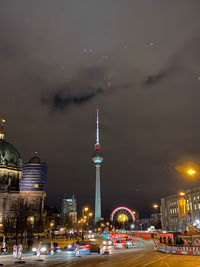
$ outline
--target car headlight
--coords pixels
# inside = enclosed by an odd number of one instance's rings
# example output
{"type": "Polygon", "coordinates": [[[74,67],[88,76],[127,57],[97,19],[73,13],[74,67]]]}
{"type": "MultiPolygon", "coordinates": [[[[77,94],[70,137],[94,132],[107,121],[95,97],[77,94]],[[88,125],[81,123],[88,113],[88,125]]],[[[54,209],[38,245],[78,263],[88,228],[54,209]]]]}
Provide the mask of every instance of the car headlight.
{"type": "Polygon", "coordinates": [[[48,249],[46,247],[42,247],[41,250],[43,252],[44,252],[48,249]]]}
{"type": "Polygon", "coordinates": [[[37,249],[36,248],[32,248],[32,250],[34,253],[37,249]]]}
{"type": "Polygon", "coordinates": [[[111,245],[112,243],[112,241],[109,241],[108,244],[111,245]]]}
{"type": "Polygon", "coordinates": [[[103,241],[103,245],[106,245],[106,241],[103,241]]]}
{"type": "Polygon", "coordinates": [[[68,244],[68,248],[72,248],[72,247],[71,243],[69,246],[68,244]]]}

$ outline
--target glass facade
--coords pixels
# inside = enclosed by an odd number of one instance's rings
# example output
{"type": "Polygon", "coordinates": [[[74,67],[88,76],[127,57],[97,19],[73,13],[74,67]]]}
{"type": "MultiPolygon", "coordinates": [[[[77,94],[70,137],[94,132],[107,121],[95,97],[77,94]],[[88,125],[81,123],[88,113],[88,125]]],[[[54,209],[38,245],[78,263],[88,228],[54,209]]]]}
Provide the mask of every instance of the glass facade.
{"type": "Polygon", "coordinates": [[[47,166],[45,162],[35,163],[28,162],[22,165],[22,175],[20,185],[20,191],[45,191],[46,193],[47,187],[47,166]]]}

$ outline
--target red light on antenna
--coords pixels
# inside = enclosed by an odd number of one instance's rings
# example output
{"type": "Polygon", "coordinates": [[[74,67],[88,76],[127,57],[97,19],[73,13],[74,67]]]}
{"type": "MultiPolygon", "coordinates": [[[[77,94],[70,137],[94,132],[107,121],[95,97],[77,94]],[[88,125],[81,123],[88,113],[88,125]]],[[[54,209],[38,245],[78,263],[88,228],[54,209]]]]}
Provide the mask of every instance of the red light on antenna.
{"type": "Polygon", "coordinates": [[[97,145],[95,146],[95,150],[100,149],[100,147],[101,146],[97,145]]]}

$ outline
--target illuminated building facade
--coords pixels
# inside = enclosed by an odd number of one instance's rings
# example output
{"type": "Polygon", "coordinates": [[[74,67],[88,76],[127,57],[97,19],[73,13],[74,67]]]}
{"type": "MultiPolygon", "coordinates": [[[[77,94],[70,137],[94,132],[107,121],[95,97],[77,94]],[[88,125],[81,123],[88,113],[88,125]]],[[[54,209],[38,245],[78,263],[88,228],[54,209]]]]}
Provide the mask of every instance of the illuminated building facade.
{"type": "Polygon", "coordinates": [[[66,215],[70,215],[69,216],[74,224],[77,222],[77,202],[74,196],[74,194],[72,198],[68,198],[66,197],[62,199],[62,215],[63,219],[66,215]]]}
{"type": "Polygon", "coordinates": [[[162,229],[166,231],[185,231],[194,226],[200,228],[200,187],[194,187],[196,188],[188,189],[180,196],[180,194],[175,194],[165,197],[161,199],[161,211],[162,229]]]}
{"type": "Polygon", "coordinates": [[[37,152],[35,152],[35,155],[27,162],[22,165],[22,174],[20,184],[20,196],[23,201],[24,206],[27,211],[27,217],[32,223],[32,228],[36,228],[37,232],[43,231],[44,220],[46,214],[44,211],[44,201],[46,196],[47,184],[47,164],[41,161],[39,157],[37,152]]]}
{"type": "MultiPolygon", "coordinates": [[[[33,170],[30,174],[25,177],[21,178],[22,174],[22,160],[17,150],[9,143],[4,139],[4,120],[1,120],[0,125],[0,233],[9,234],[7,233],[14,234],[19,233],[23,231],[34,231],[32,230],[42,231],[43,226],[44,214],[43,209],[44,203],[44,199],[47,194],[43,191],[39,191],[41,187],[36,188],[39,190],[33,192],[28,190],[25,191],[27,183],[26,178],[28,181],[32,174],[33,170]],[[20,191],[21,180],[23,180],[22,187],[24,191],[20,191]]],[[[46,187],[44,185],[43,189],[46,187]]]]}
{"type": "Polygon", "coordinates": [[[92,159],[95,164],[96,170],[96,178],[95,197],[95,223],[100,220],[101,220],[101,197],[100,178],[100,167],[103,160],[103,157],[101,151],[100,139],[99,130],[99,113],[98,109],[97,109],[96,132],[96,143],[94,149],[93,157],[92,159]]]}
{"type": "Polygon", "coordinates": [[[40,158],[38,157],[37,152],[35,152],[35,156],[31,158],[29,162],[24,163],[22,167],[22,175],[20,185],[20,191],[22,192],[26,191],[31,192],[29,191],[38,192],[46,192],[47,188],[47,166],[45,162],[41,162],[40,158]]]}

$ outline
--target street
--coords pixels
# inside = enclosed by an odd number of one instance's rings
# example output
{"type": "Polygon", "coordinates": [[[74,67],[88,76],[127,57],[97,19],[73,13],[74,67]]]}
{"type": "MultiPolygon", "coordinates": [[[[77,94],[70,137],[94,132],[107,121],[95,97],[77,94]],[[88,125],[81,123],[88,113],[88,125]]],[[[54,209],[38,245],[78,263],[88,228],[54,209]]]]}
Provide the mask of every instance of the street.
{"type": "MultiPolygon", "coordinates": [[[[134,248],[126,249],[125,248],[119,249],[109,248],[109,255],[99,255],[95,253],[91,255],[81,255],[81,257],[74,257],[74,252],[67,252],[62,251],[52,256],[50,255],[42,255],[41,258],[44,261],[37,261],[36,256],[30,253],[28,254],[23,254],[22,260],[26,262],[21,265],[26,266],[49,266],[53,267],[56,266],[60,267],[69,266],[88,266],[86,267],[101,266],[126,267],[135,266],[146,267],[144,266],[155,267],[160,266],[175,267],[179,266],[182,267],[186,266],[189,267],[196,267],[200,266],[200,257],[196,256],[179,255],[175,255],[163,254],[159,252],[154,252],[152,242],[148,241],[136,241],[136,245],[134,248]]],[[[7,266],[12,266],[16,265],[17,260],[13,259],[11,254],[9,255],[0,255],[0,264],[7,266]]]]}

